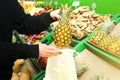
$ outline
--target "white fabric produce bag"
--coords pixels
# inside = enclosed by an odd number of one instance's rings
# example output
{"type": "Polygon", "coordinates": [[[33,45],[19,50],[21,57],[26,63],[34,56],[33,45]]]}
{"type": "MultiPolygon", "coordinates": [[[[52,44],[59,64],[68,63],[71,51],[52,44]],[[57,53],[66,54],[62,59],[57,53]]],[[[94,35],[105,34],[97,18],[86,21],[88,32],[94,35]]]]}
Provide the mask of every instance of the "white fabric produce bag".
{"type": "Polygon", "coordinates": [[[56,56],[50,56],[48,59],[46,70],[45,77],[43,80],[77,80],[77,77],[75,65],[73,54],[73,50],[71,49],[63,49],[61,50],[62,54],[54,55],[56,56]]]}

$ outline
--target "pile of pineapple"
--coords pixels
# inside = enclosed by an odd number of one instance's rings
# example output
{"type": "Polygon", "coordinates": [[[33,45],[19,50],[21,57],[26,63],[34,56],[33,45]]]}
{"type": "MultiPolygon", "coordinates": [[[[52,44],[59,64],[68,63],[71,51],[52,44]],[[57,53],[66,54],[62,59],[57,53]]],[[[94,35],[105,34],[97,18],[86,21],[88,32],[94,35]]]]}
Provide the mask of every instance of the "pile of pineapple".
{"type": "Polygon", "coordinates": [[[54,30],[54,42],[57,47],[62,48],[68,47],[71,43],[72,35],[72,29],[71,31],[69,20],[70,22],[69,18],[70,8],[68,8],[68,5],[63,5],[60,12],[61,16],[61,17],[57,26],[54,30]]]}
{"type": "Polygon", "coordinates": [[[99,32],[95,32],[92,36],[90,40],[90,42],[96,45],[102,49],[107,50],[105,51],[109,52],[114,55],[118,57],[120,57],[120,38],[119,37],[107,34],[105,33],[107,32],[101,31],[97,31],[99,32]]]}
{"type": "Polygon", "coordinates": [[[120,36],[116,34],[120,33],[119,32],[119,26],[120,28],[119,24],[115,25],[113,21],[110,21],[112,20],[108,17],[105,17],[104,20],[105,21],[103,25],[99,28],[98,27],[98,31],[94,32],[90,40],[90,42],[97,46],[98,47],[108,52],[109,53],[110,53],[120,58],[120,36]]]}

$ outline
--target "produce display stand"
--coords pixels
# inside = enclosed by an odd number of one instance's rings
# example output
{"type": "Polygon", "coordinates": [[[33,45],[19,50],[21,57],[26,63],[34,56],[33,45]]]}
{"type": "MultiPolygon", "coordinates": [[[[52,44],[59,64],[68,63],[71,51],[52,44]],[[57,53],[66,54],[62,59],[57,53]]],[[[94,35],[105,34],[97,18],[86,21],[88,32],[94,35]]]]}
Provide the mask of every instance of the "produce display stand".
{"type": "MultiPolygon", "coordinates": [[[[85,37],[81,40],[77,40],[73,38],[72,39],[72,43],[70,44],[74,47],[71,47],[77,51],[77,52],[82,53],[80,52],[84,51],[85,48],[90,48],[90,45],[89,47],[86,41],[89,40],[93,33],[99,29],[98,27],[97,29],[92,32],[87,36],[85,37]]],[[[42,70],[40,66],[36,61],[36,59],[32,58],[30,59],[31,61],[37,69],[38,71],[39,69],[39,73],[32,79],[35,80],[43,80],[43,79],[45,75],[43,72],[40,71],[44,71],[46,70],[42,70]]],[[[103,60],[105,56],[105,60],[110,62],[111,64],[112,62],[112,66],[113,65],[118,68],[119,68],[120,64],[119,60],[120,62],[120,59],[119,59],[115,57],[113,55],[111,59],[111,54],[110,57],[108,56],[103,55],[103,57],[101,59],[103,58],[103,60]]],[[[52,41],[53,43],[53,32],[52,31],[42,39],[39,41],[42,43],[46,43],[44,44],[51,45],[52,44],[53,45],[52,41]]],[[[118,20],[118,17],[114,18],[113,16],[114,20],[113,18],[114,21],[118,20]]],[[[74,57],[79,55],[75,53],[74,53],[73,57],[74,55],[74,57]]],[[[95,52],[95,50],[91,50],[93,51],[94,54],[95,52]]],[[[106,53],[106,55],[109,55],[109,54],[106,53]]],[[[99,48],[98,51],[100,51],[99,48]]],[[[84,78],[83,80],[85,80],[84,78]]]]}
{"type": "Polygon", "coordinates": [[[118,68],[120,68],[120,58],[114,56],[106,52],[105,52],[102,50],[92,45],[87,42],[85,42],[86,47],[95,54],[99,56],[103,59],[107,61],[113,65],[118,68]]]}
{"type": "MultiPolygon", "coordinates": [[[[98,31],[101,26],[99,26],[96,28],[86,36],[79,40],[79,39],[77,39],[73,37],[72,40],[74,42],[74,44],[83,44],[83,45],[80,46],[84,46],[85,49],[85,45],[83,43],[84,43],[84,41],[85,41],[87,40],[90,39],[91,36],[94,32],[98,31]]],[[[111,16],[111,21],[114,22],[115,25],[117,25],[120,22],[120,13],[117,14],[116,15],[111,16]]],[[[76,50],[79,52],[79,49],[81,51],[81,49],[84,50],[81,47],[78,47],[76,45],[77,49],[76,50]],[[77,49],[78,49],[78,50],[77,49]]]]}
{"type": "MultiPolygon", "coordinates": [[[[97,56],[99,56],[106,60],[106,61],[110,62],[110,65],[112,62],[112,66],[113,65],[119,69],[120,67],[120,59],[113,57],[115,56],[110,57],[112,56],[106,53],[106,55],[104,51],[103,54],[101,53],[103,55],[100,55],[99,52],[101,52],[103,52],[98,49],[96,50],[95,48],[97,47],[91,48],[91,45],[86,42],[89,38],[90,39],[91,36],[93,32],[91,33],[87,36],[85,37],[81,40],[77,40],[73,38],[72,39],[72,44],[71,42],[72,49],[76,50],[77,52],[82,53],[85,49],[86,48],[91,49],[89,50],[94,51],[92,52],[99,55],[97,56]]],[[[29,68],[33,74],[32,75],[32,80],[43,80],[43,79],[45,75],[45,70],[43,70],[37,62],[38,61],[34,58],[28,58],[30,59],[26,62],[29,63],[30,68],[29,66],[29,68]]],[[[42,43],[44,43],[48,45],[51,45],[53,41],[53,31],[50,31],[44,38],[39,41],[42,43]]],[[[114,18],[112,20],[116,21],[117,19],[119,24],[119,20],[120,22],[118,15],[117,17],[115,16],[111,17],[114,18]]],[[[20,40],[20,42],[21,40],[23,44],[24,42],[24,40],[20,38],[17,32],[15,30],[15,35],[17,35],[20,40]]],[[[82,77],[78,77],[78,79],[83,80],[87,80],[89,79],[84,79],[83,76],[82,77]]],[[[74,53],[73,57],[74,55],[74,57],[78,55],[79,54],[74,53]]],[[[119,80],[117,79],[112,79],[115,80],[119,80]]],[[[89,61],[87,58],[86,59],[89,61]]],[[[86,73],[85,74],[87,77],[86,73]]],[[[91,68],[90,69],[91,71],[91,68]]]]}
{"type": "MultiPolygon", "coordinates": [[[[102,49],[98,46],[94,44],[89,42],[89,38],[87,42],[86,40],[84,43],[86,47],[87,48],[95,54],[97,55],[111,64],[120,69],[120,60],[119,56],[117,56],[114,54],[113,54],[106,50],[102,49]]],[[[118,23],[114,29],[115,30],[111,31],[111,34],[114,34],[119,31],[120,27],[120,23],[118,23]]],[[[120,19],[120,18],[119,17],[119,19],[120,19]]]]}

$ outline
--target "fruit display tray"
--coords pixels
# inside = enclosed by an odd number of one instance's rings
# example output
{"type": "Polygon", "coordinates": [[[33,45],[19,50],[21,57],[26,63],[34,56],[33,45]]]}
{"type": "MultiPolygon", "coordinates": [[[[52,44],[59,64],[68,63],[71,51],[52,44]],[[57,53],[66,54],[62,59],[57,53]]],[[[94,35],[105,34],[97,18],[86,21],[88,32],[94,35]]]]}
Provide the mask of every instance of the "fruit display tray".
{"type": "Polygon", "coordinates": [[[97,47],[98,46],[95,46],[87,41],[84,43],[86,47],[87,48],[95,54],[97,55],[111,64],[116,67],[120,69],[120,58],[110,54],[102,49],[97,47]]]}
{"type": "Polygon", "coordinates": [[[117,57],[120,58],[120,55],[114,54],[116,53],[112,53],[109,51],[104,49],[93,43],[88,40],[87,42],[92,45],[101,50],[107,53],[117,57]]]}

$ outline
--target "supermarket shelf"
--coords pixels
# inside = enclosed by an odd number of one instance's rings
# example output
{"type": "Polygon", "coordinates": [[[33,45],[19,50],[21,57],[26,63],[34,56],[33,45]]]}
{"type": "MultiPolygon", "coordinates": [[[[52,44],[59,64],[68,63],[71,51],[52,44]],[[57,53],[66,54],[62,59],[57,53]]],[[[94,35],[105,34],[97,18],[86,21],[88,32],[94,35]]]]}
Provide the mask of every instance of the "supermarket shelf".
{"type": "Polygon", "coordinates": [[[118,68],[120,68],[120,58],[114,56],[108,53],[103,51],[92,45],[86,42],[85,43],[86,47],[95,54],[99,56],[103,59],[107,61],[113,65],[118,68]]]}

